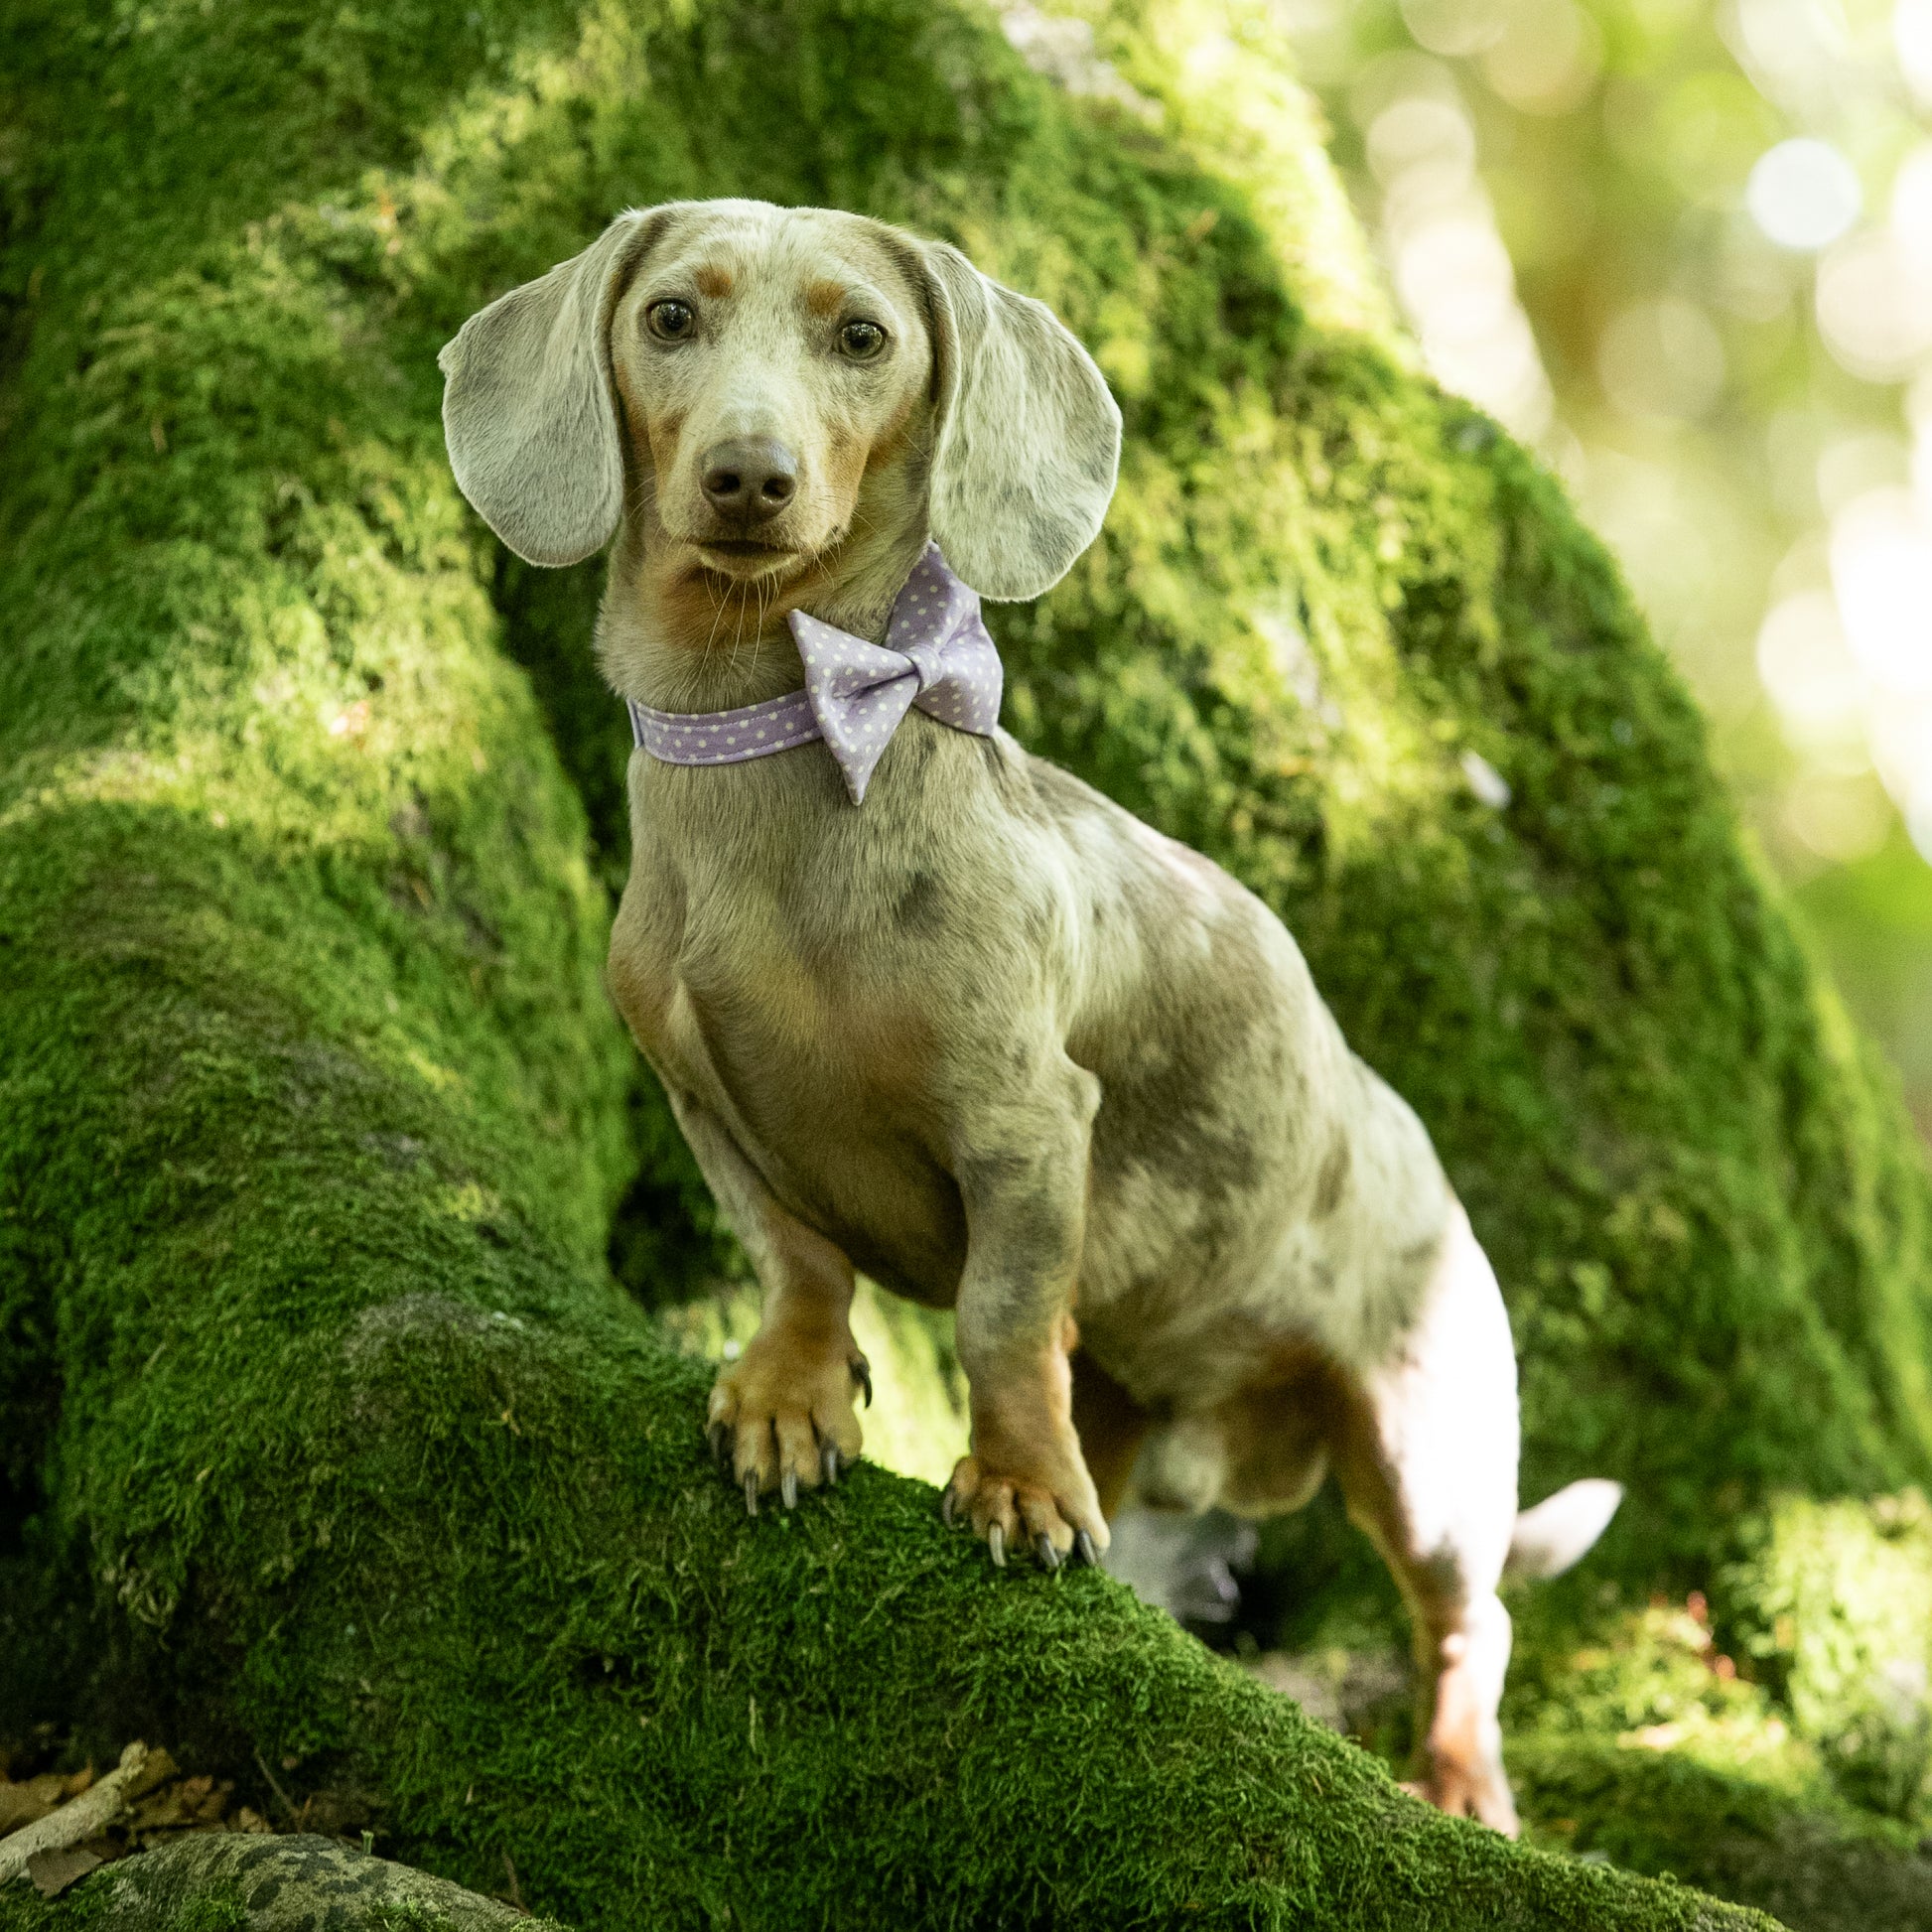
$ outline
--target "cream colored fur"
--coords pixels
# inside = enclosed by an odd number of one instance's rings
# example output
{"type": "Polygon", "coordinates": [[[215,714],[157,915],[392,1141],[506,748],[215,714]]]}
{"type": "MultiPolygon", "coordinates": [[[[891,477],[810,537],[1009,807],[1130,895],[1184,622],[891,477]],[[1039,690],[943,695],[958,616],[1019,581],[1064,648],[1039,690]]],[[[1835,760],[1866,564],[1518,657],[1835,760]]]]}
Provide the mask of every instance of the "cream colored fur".
{"type": "MultiPolygon", "coordinates": [[[[632,870],[612,936],[612,989],[768,1292],[762,1329],[713,1393],[714,1436],[751,1505],[831,1479],[861,1445],[853,1401],[864,1371],[846,1319],[855,1265],[897,1292],[955,1310],[974,1437],[945,1498],[1003,1558],[1023,1544],[1047,1563],[1107,1545],[1106,1498],[1265,1513],[1299,1505],[1330,1467],[1409,1596],[1427,1707],[1426,1793],[1513,1830],[1496,1723],[1510,1624],[1495,1591],[1517,1528],[1515,1359],[1496,1282],[1413,1111],[1348,1048],[1280,920],[1229,877],[1011,740],[966,737],[913,710],[856,809],[822,746],[725,767],[631,760],[632,870]]],[[[726,709],[799,687],[802,673],[782,619],[795,607],[875,640],[930,530],[959,574],[989,597],[1032,597],[1059,578],[1097,533],[1116,472],[1120,417],[1093,362],[1045,308],[987,280],[956,251],[848,214],[730,201],[627,213],[585,253],[480,313],[444,352],[448,435],[458,481],[507,544],[539,563],[572,561],[617,535],[598,645],[617,690],[661,710],[726,709]],[[757,527],[718,510],[703,482],[712,456],[752,438],[795,460],[796,492],[757,527]]],[[[1544,1506],[1522,1560],[1545,1571],[1580,1554],[1606,1518],[1603,1487],[1544,1506]]]]}

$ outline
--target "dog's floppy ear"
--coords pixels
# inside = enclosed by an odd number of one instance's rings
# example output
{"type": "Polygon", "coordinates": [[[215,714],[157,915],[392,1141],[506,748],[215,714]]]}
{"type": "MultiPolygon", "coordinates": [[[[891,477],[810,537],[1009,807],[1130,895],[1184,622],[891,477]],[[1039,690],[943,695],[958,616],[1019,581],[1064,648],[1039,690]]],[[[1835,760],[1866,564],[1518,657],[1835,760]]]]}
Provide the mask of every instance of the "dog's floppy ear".
{"type": "Polygon", "coordinates": [[[992,600],[1018,600],[1036,596],[1058,581],[1098,533],[1115,484],[1121,434],[1121,414],[1093,358],[1045,305],[992,282],[951,245],[921,243],[929,285],[938,426],[931,483],[931,533],[950,566],[967,584],[992,600]]]}
{"type": "Polygon", "coordinates": [[[512,290],[469,319],[438,356],[446,377],[443,416],[452,469],[462,491],[504,543],[527,562],[553,567],[575,563],[602,547],[615,531],[621,509],[624,477],[608,338],[612,311],[629,269],[662,226],[669,207],[620,215],[590,247],[540,278],[512,290]]]}

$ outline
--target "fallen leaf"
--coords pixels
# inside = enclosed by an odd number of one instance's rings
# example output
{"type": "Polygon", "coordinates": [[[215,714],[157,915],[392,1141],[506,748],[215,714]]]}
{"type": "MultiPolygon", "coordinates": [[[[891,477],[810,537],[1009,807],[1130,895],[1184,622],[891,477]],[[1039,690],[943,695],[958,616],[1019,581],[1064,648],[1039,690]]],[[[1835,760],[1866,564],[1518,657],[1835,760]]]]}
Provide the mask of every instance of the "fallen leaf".
{"type": "Polygon", "coordinates": [[[26,1871],[43,1898],[52,1899],[104,1863],[98,1855],[82,1846],[38,1853],[27,1861],[26,1871]]]}
{"type": "Polygon", "coordinates": [[[232,1800],[233,1782],[225,1779],[200,1799],[195,1814],[198,1822],[205,1830],[220,1825],[232,1800]]]}
{"type": "Polygon", "coordinates": [[[128,1827],[132,1832],[141,1833],[177,1828],[188,1824],[191,1815],[178,1785],[154,1793],[139,1804],[128,1822],[128,1827]]]}
{"type": "Polygon", "coordinates": [[[180,1776],[179,1769],[165,1748],[158,1747],[149,1751],[139,1774],[127,1789],[130,1799],[139,1797],[180,1776]]]}
{"type": "Polygon", "coordinates": [[[0,1784],[0,1838],[49,1814],[60,1802],[65,1779],[53,1773],[14,1783],[0,1784]]]}

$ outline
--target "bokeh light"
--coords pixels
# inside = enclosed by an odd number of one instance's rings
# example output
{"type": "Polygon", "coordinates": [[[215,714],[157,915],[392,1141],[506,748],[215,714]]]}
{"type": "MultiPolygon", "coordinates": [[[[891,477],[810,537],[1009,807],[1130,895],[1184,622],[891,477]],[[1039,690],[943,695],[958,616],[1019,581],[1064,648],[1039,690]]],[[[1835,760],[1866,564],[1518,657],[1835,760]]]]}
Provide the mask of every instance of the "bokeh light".
{"type": "Polygon", "coordinates": [[[1894,43],[1903,78],[1920,101],[1932,106],[1932,0],[1899,0],[1893,19],[1894,43]]]}
{"type": "Polygon", "coordinates": [[[1796,742],[1831,744],[1863,738],[1867,687],[1846,639],[1836,601],[1828,590],[1816,589],[1789,595],[1768,610],[1757,638],[1756,661],[1767,689],[1796,742]]]}
{"type": "MultiPolygon", "coordinates": [[[[1932,868],[1917,868],[1904,834],[1932,861],[1932,0],[1270,0],[1310,55],[1338,132],[1337,152],[1433,374],[1490,410],[1563,473],[1710,715],[1717,754],[1775,864],[1838,922],[1823,935],[1849,986],[1874,949],[1854,908],[1915,894],[1913,919],[1932,932],[1932,868]],[[1867,866],[1863,884],[1830,889],[1831,874],[1867,866]]],[[[1913,1085],[1914,1108],[1932,1124],[1932,970],[1866,1008],[1913,1085]]]]}
{"type": "Polygon", "coordinates": [[[1883,701],[1932,699],[1932,544],[1913,492],[1885,488],[1859,497],[1834,516],[1831,528],[1831,571],[1840,614],[1855,657],[1883,701]]]}
{"type": "Polygon", "coordinates": [[[1849,160],[1828,142],[1809,137],[1784,140],[1766,152],[1753,167],[1746,187],[1746,206],[1764,234],[1782,246],[1806,251],[1823,248],[1847,232],[1862,212],[1863,193],[1859,177],[1849,160]]]}
{"type": "Polygon", "coordinates": [[[1817,288],[1817,316],[1820,332],[1831,354],[1849,373],[1876,383],[1903,380],[1932,346],[1932,279],[1893,232],[1869,229],[1848,237],[1821,260],[1817,288]]]}
{"type": "Polygon", "coordinates": [[[1573,0],[1516,0],[1502,12],[1501,30],[1483,52],[1481,63],[1484,77],[1495,94],[1521,111],[1542,115],[1569,112],[1587,99],[1601,70],[1604,54],[1603,37],[1595,22],[1573,0]]]}
{"type": "Polygon", "coordinates": [[[1605,329],[1598,345],[1598,373],[1604,392],[1619,409],[1630,416],[1688,420],[1708,414],[1723,394],[1726,361],[1722,339],[1703,308],[1679,297],[1667,297],[1632,305],[1618,314],[1605,329]]]}
{"type": "Polygon", "coordinates": [[[1530,325],[1518,299],[1512,259],[1498,231],[1492,204],[1476,170],[1477,142],[1471,119],[1454,79],[1439,62],[1399,57],[1363,74],[1353,96],[1369,169],[1382,190],[1378,238],[1404,313],[1421,344],[1427,365],[1444,385],[1476,401],[1517,433],[1534,441],[1548,429],[1554,400],[1530,325]]]}

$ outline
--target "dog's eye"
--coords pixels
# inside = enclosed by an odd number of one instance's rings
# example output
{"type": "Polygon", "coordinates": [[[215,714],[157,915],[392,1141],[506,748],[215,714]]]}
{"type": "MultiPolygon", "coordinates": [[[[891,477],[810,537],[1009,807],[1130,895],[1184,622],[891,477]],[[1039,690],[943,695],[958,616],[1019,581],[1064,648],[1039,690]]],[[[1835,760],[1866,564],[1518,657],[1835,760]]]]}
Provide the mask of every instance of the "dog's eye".
{"type": "Polygon", "coordinates": [[[870,359],[878,355],[887,341],[885,331],[877,324],[863,320],[856,320],[846,323],[840,333],[840,345],[846,354],[856,359],[870,359]]]}
{"type": "Polygon", "coordinates": [[[678,341],[687,339],[695,327],[695,313],[689,305],[679,300],[668,299],[652,303],[646,310],[646,320],[651,332],[661,340],[678,341]]]}

